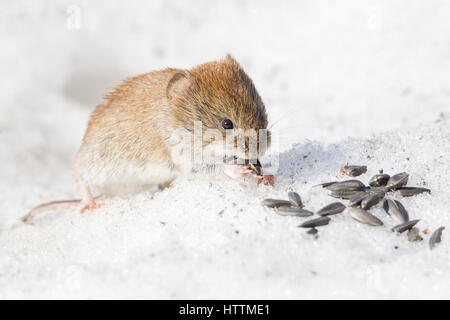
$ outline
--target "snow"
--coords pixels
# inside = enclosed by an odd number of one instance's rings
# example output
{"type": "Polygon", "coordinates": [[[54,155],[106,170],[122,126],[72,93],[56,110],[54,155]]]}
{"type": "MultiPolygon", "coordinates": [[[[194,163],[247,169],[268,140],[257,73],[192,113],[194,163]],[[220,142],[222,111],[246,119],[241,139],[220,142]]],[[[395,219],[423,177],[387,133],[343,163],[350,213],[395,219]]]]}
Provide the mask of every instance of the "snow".
{"type": "Polygon", "coordinates": [[[0,298],[277,298],[450,298],[449,208],[450,148],[450,45],[448,41],[450,5],[447,1],[290,1],[201,1],[95,1],[18,1],[1,3],[0,117],[0,298]],[[71,177],[72,164],[90,113],[106,91],[126,77],[167,66],[188,67],[224,56],[228,51],[236,57],[253,79],[267,107],[279,142],[263,162],[279,163],[276,188],[258,187],[248,181],[239,182],[221,178],[181,178],[165,191],[105,200],[106,206],[93,213],[79,215],[79,208],[45,214],[32,225],[25,225],[19,220],[31,207],[47,201],[80,197],[71,177]],[[282,217],[260,205],[262,198],[286,198],[289,189],[299,192],[307,209],[316,210],[335,200],[316,184],[336,179],[340,166],[345,163],[367,165],[369,172],[359,177],[365,184],[380,168],[389,173],[410,172],[409,186],[427,186],[433,193],[401,199],[411,217],[420,219],[419,229],[445,227],[441,243],[432,252],[428,246],[429,235],[420,243],[408,242],[405,235],[391,233],[392,222],[380,207],[371,211],[385,223],[385,227],[372,227],[353,221],[347,212],[333,217],[329,225],[320,228],[318,240],[297,227],[304,218],[282,217]],[[67,28],[68,5],[80,7],[81,23],[79,30],[67,28]]]}

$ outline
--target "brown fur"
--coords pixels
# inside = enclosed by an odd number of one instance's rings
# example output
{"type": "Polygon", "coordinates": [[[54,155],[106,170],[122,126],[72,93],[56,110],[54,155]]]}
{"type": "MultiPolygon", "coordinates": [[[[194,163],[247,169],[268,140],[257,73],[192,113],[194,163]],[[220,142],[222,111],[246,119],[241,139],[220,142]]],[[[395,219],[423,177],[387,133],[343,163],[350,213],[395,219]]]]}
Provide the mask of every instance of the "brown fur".
{"type": "MultiPolygon", "coordinates": [[[[175,69],[164,69],[166,70],[152,72],[134,77],[127,80],[107,94],[103,103],[98,106],[91,115],[85,135],[77,157],[76,164],[78,159],[82,158],[86,151],[91,155],[95,154],[100,157],[115,158],[121,158],[139,165],[144,163],[151,159],[160,160],[167,159],[168,152],[164,145],[160,132],[165,127],[170,125],[168,107],[165,97],[165,89],[171,77],[179,71],[175,69]],[[85,150],[91,146],[94,150],[85,150]]],[[[85,159],[91,161],[96,159],[85,159]]]]}
{"type": "Polygon", "coordinates": [[[177,125],[186,128],[192,128],[193,121],[197,120],[203,122],[203,126],[212,129],[222,129],[218,120],[228,118],[232,120],[236,129],[263,129],[267,128],[267,117],[265,107],[251,80],[236,61],[229,54],[224,60],[216,62],[205,63],[186,72],[186,75],[189,80],[185,89],[174,99],[173,108],[177,125]]]}
{"type": "Polygon", "coordinates": [[[162,163],[170,167],[174,167],[167,147],[166,140],[174,128],[182,128],[192,131],[194,121],[202,121],[203,129],[219,129],[225,134],[221,127],[221,120],[227,118],[232,119],[235,129],[267,129],[267,117],[265,107],[251,80],[232,56],[227,55],[223,60],[203,64],[189,70],[174,69],[170,68],[141,75],[131,78],[107,94],[103,103],[98,106],[93,113],[74,165],[74,174],[77,181],[89,184],[88,171],[100,171],[125,161],[138,167],[150,162],[162,163]]]}
{"type": "MultiPolygon", "coordinates": [[[[99,208],[91,194],[90,188],[99,187],[103,194],[125,194],[128,186],[135,186],[136,191],[144,190],[153,185],[166,186],[174,178],[183,172],[183,158],[175,160],[169,139],[173,131],[180,128],[188,132],[193,130],[194,121],[201,121],[203,129],[218,129],[226,136],[220,125],[223,119],[231,119],[235,129],[267,129],[267,117],[264,105],[251,80],[236,61],[228,54],[224,60],[206,63],[189,70],[174,69],[170,68],[136,76],[125,81],[107,94],[104,100],[93,112],[74,164],[74,178],[81,187],[85,209],[99,208]],[[116,183],[113,191],[107,189],[116,183]]],[[[47,203],[33,209],[24,220],[28,221],[45,210],[60,209],[79,204],[79,199],[47,203]]]]}

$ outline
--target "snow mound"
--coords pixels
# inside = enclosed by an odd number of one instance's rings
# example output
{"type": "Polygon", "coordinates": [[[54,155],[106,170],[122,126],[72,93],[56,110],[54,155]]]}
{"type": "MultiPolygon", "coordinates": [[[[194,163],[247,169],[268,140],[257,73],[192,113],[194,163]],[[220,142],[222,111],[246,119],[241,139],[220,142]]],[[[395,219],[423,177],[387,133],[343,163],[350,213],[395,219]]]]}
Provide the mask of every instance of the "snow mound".
{"type": "MultiPolygon", "coordinates": [[[[319,183],[335,180],[341,163],[366,164],[369,171],[358,178],[365,182],[380,169],[392,174],[403,171],[411,173],[408,185],[429,187],[433,193],[401,199],[411,217],[420,219],[419,230],[449,225],[449,165],[450,122],[446,119],[409,131],[386,132],[367,139],[348,139],[337,144],[323,144],[311,141],[296,145],[279,155],[279,167],[276,188],[256,187],[249,181],[239,182],[215,178],[207,179],[178,179],[171,188],[157,193],[146,193],[127,198],[105,199],[106,206],[92,213],[80,215],[79,208],[47,214],[30,226],[17,222],[0,234],[0,271],[1,297],[6,298],[120,298],[409,298],[450,296],[447,284],[450,279],[449,238],[444,230],[442,243],[431,252],[428,247],[428,235],[419,243],[408,242],[405,234],[399,235],[391,232],[392,222],[380,207],[370,210],[385,223],[385,227],[372,227],[353,221],[347,212],[332,217],[330,224],[319,229],[319,238],[315,239],[296,226],[306,218],[282,217],[259,204],[266,197],[286,198],[288,189],[299,192],[307,209],[316,210],[333,201],[322,188],[313,186],[319,183]]],[[[277,154],[264,160],[269,164],[277,154]]]]}

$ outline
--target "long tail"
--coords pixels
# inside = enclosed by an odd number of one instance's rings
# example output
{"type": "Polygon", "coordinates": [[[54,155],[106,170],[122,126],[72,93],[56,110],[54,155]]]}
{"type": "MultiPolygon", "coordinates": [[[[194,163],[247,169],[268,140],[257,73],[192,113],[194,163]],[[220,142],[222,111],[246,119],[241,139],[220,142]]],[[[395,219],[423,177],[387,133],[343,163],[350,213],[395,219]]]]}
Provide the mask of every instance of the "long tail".
{"type": "Polygon", "coordinates": [[[80,198],[76,200],[71,200],[55,201],[42,204],[34,208],[24,217],[22,219],[23,222],[28,223],[35,217],[40,214],[47,211],[50,211],[66,209],[73,207],[81,203],[81,202],[80,198]]]}
{"type": "MultiPolygon", "coordinates": [[[[26,223],[30,223],[31,220],[38,215],[47,211],[51,211],[60,210],[71,208],[76,206],[83,202],[83,200],[77,199],[76,200],[72,200],[54,201],[42,204],[32,209],[26,216],[22,218],[22,221],[26,223]]],[[[99,196],[91,198],[93,200],[97,200],[106,198],[107,196],[103,195],[99,195],[99,196]]]]}

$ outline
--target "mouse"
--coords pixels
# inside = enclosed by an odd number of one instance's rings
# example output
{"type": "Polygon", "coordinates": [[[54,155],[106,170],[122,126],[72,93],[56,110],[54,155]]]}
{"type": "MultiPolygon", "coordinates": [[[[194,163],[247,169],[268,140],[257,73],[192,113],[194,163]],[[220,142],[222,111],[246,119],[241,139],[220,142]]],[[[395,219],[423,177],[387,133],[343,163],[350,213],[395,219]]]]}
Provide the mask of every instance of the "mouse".
{"type": "Polygon", "coordinates": [[[270,145],[271,137],[268,127],[268,118],[265,106],[251,79],[234,57],[228,54],[223,59],[205,63],[189,69],[166,68],[129,78],[109,92],[91,114],[87,127],[73,165],[73,177],[81,192],[82,199],[76,200],[54,201],[35,207],[22,219],[26,223],[44,211],[64,209],[81,204],[81,213],[90,210],[94,210],[104,205],[98,201],[106,197],[137,193],[156,187],[162,190],[168,187],[178,176],[210,171],[219,171],[234,179],[244,178],[253,173],[257,183],[274,186],[274,175],[262,174],[259,159],[270,145]],[[195,134],[200,131],[202,135],[208,133],[216,139],[202,139],[200,143],[203,154],[210,156],[214,163],[193,163],[191,143],[195,134]],[[250,138],[242,134],[247,130],[254,130],[259,139],[264,135],[264,148],[257,138],[257,150],[250,150],[250,138]],[[233,139],[229,140],[232,147],[231,153],[225,156],[219,152],[231,131],[233,139]],[[98,190],[102,196],[93,197],[92,189],[98,190]],[[236,143],[240,137],[244,143],[236,143]],[[252,159],[256,159],[256,163],[250,163],[252,159]]]}

